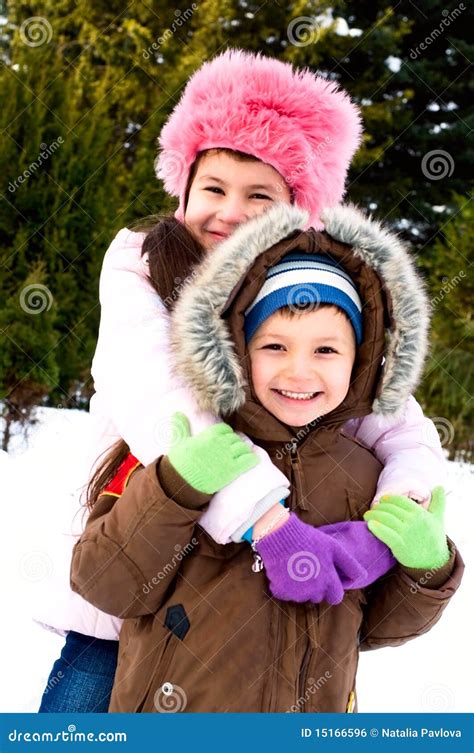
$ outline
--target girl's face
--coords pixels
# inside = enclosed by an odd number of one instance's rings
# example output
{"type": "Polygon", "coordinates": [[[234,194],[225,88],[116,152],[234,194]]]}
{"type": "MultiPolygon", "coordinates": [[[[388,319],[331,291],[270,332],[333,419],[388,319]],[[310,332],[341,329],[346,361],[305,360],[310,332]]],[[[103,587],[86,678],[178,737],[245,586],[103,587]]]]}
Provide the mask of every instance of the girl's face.
{"type": "Polygon", "coordinates": [[[184,220],[188,228],[205,249],[209,249],[233,233],[239,224],[252,217],[263,213],[276,201],[291,202],[290,190],[281,175],[272,167],[260,161],[241,161],[224,152],[205,154],[199,162],[190,190],[184,220]]]}
{"type": "Polygon", "coordinates": [[[349,389],[356,348],[354,331],[347,317],[335,306],[325,306],[290,318],[278,311],[265,320],[255,333],[247,346],[250,357],[252,381],[255,393],[262,405],[283,423],[293,427],[300,427],[332,411],[343,402],[349,389]]]}

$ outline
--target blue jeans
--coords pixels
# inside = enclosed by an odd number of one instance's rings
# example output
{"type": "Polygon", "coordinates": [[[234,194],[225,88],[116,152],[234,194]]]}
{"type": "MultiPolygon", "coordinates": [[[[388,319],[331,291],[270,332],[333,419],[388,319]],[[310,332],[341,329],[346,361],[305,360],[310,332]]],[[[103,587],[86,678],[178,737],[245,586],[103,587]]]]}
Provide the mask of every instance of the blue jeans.
{"type": "Polygon", "coordinates": [[[59,659],[54,664],[42,697],[39,713],[80,712],[107,712],[117,663],[118,641],[101,640],[72,631],[68,633],[59,659]]]}

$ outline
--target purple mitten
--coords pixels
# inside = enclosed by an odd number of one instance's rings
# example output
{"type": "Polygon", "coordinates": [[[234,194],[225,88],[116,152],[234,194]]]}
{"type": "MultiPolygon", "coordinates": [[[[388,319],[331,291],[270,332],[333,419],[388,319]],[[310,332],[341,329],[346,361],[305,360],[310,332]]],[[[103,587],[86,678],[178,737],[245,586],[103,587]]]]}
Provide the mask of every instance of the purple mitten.
{"type": "Polygon", "coordinates": [[[310,601],[318,603],[325,600],[330,604],[337,604],[342,601],[344,594],[343,582],[358,581],[366,577],[366,571],[350,553],[346,552],[336,535],[328,535],[320,533],[320,529],[301,522],[294,513],[290,513],[289,519],[282,527],[255,543],[255,548],[262,558],[270,584],[270,590],[275,597],[287,601],[303,602],[310,601]]]}
{"type": "Polygon", "coordinates": [[[354,578],[347,579],[345,575],[341,575],[341,583],[345,590],[365,587],[376,581],[396,564],[396,560],[393,556],[390,549],[370,532],[365,521],[346,521],[318,527],[318,531],[336,540],[341,544],[345,551],[352,555],[366,572],[360,579],[354,578]]]}
{"type": "Polygon", "coordinates": [[[330,604],[341,603],[346,589],[361,588],[374,581],[392,567],[396,563],[389,549],[372,535],[363,521],[347,521],[317,528],[301,522],[295,514],[291,513],[288,521],[280,528],[257,542],[255,548],[262,558],[270,583],[270,589],[273,595],[283,600],[300,602],[311,601],[317,603],[325,600],[330,604]]]}

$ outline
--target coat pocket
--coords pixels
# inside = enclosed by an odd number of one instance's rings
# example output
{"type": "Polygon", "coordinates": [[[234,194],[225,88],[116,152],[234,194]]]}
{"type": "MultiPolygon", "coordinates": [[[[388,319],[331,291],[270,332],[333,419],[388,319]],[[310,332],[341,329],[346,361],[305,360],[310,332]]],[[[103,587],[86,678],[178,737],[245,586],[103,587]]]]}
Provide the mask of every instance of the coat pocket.
{"type": "Polygon", "coordinates": [[[184,692],[180,687],[173,684],[172,680],[167,674],[172,663],[177,649],[185,638],[191,626],[183,604],[178,603],[167,607],[165,615],[161,614],[159,619],[163,621],[163,627],[166,632],[161,649],[154,664],[152,675],[143,695],[143,699],[136,710],[143,713],[150,712],[169,713],[179,711],[184,711],[186,700],[184,692]]]}

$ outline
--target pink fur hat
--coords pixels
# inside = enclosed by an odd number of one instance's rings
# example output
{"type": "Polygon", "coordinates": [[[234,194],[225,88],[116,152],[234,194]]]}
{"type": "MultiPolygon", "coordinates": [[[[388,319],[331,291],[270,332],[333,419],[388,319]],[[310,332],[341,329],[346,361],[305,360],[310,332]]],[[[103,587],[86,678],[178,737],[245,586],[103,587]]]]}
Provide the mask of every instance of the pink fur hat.
{"type": "Polygon", "coordinates": [[[321,229],[320,213],[323,209],[338,204],[343,197],[346,176],[351,159],[360,142],[362,128],[359,109],[337,85],[308,70],[295,70],[291,65],[269,57],[236,49],[229,49],[199,68],[189,80],[177,105],[162,129],[159,139],[160,150],[155,164],[157,176],[162,179],[167,192],[179,198],[179,207],[175,215],[180,221],[184,221],[185,193],[190,169],[200,151],[218,147],[237,150],[254,156],[276,169],[292,189],[295,203],[310,212],[309,225],[321,229]]]}

